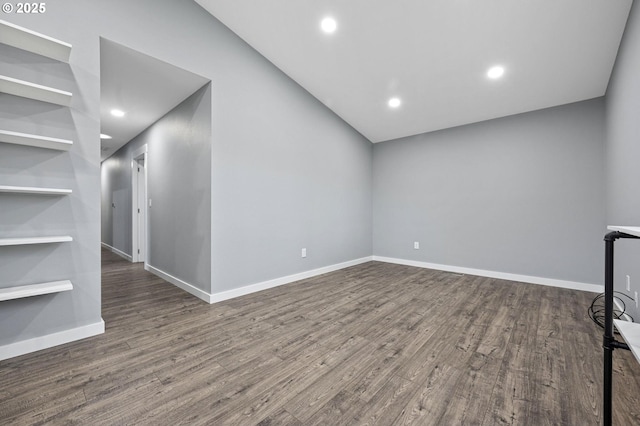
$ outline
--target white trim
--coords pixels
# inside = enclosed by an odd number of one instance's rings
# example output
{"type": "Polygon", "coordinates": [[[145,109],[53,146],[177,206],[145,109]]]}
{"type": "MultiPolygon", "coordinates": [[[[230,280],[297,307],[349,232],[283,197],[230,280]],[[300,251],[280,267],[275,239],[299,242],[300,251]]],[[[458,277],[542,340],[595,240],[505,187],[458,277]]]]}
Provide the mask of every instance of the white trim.
{"type": "MultiPolygon", "coordinates": [[[[620,298],[614,294],[614,298],[613,300],[615,305],[617,309],[621,312],[623,311],[623,307],[622,306],[618,300],[620,298]]],[[[633,322],[631,318],[627,313],[623,313],[622,318],[624,318],[624,320],[629,322],[633,322]]]]}
{"type": "Polygon", "coordinates": [[[101,246],[122,257],[127,260],[127,261],[132,262],[132,257],[124,252],[117,249],[103,242],[101,242],[101,246]]]}
{"type": "Polygon", "coordinates": [[[371,256],[366,257],[324,267],[282,277],[234,289],[212,294],[210,303],[215,303],[241,296],[272,288],[297,281],[313,277],[338,270],[368,262],[373,260],[371,256]]]}
{"type": "Polygon", "coordinates": [[[144,165],[144,179],[145,177],[144,188],[145,193],[144,196],[145,202],[143,207],[145,211],[144,212],[146,230],[145,235],[145,257],[144,264],[147,265],[149,256],[149,249],[148,204],[147,200],[148,188],[148,175],[147,171],[148,161],[148,145],[146,143],[133,152],[131,160],[131,179],[132,209],[131,213],[132,227],[132,252],[131,261],[135,263],[139,262],[138,249],[138,216],[136,208],[138,204],[138,174],[134,172],[138,159],[142,158],[144,165]]]}
{"type": "Polygon", "coordinates": [[[570,289],[600,293],[604,292],[604,286],[602,285],[577,282],[548,278],[484,270],[462,267],[437,264],[401,259],[378,256],[373,256],[373,260],[382,262],[398,264],[445,271],[507,280],[570,289]]]}
{"type": "Polygon", "coordinates": [[[99,322],[46,335],[0,346],[0,360],[3,360],[34,352],[71,342],[105,333],[105,324],[102,318],[99,322]]]}
{"type": "Polygon", "coordinates": [[[134,159],[138,158],[148,153],[148,144],[145,144],[133,152],[132,157],[134,159]]]}
{"type": "Polygon", "coordinates": [[[145,262],[144,269],[187,292],[208,303],[212,303],[211,300],[212,295],[209,293],[196,287],[195,286],[169,274],[159,269],[154,267],[147,262],[145,262]]]}
{"type": "Polygon", "coordinates": [[[145,263],[145,269],[206,302],[211,304],[250,294],[293,282],[313,277],[367,262],[372,261],[371,256],[362,258],[312,270],[278,278],[229,290],[211,294],[152,266],[145,263]]]}

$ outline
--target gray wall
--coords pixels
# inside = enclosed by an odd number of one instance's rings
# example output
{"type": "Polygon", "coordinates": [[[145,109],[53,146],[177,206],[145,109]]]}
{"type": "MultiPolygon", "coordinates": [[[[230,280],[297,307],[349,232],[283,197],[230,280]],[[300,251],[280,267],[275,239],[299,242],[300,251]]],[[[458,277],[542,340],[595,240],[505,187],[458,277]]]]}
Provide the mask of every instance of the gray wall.
{"type": "MultiPolygon", "coordinates": [[[[606,100],[607,113],[606,117],[607,139],[606,151],[607,165],[607,223],[611,225],[625,225],[636,226],[640,225],[640,52],[640,5],[635,1],[632,7],[607,93],[606,100]]],[[[640,294],[640,241],[620,241],[616,243],[616,290],[627,292],[625,286],[625,276],[630,274],[632,286],[631,297],[637,290],[640,294]]],[[[640,321],[640,310],[636,309],[634,304],[626,302],[636,321],[640,321]]]]}
{"type": "Polygon", "coordinates": [[[148,187],[148,198],[153,199],[153,206],[149,210],[149,244],[146,263],[208,292],[210,288],[211,258],[211,93],[210,85],[206,85],[159,120],[102,163],[102,241],[129,255],[132,255],[132,216],[131,164],[135,152],[146,144],[148,149],[147,165],[148,187]]]}
{"type": "MultiPolygon", "coordinates": [[[[99,36],[103,37],[209,79],[212,93],[211,207],[213,292],[220,291],[371,254],[371,146],[368,142],[191,0],[99,0],[88,2],[60,0],[48,6],[46,15],[3,15],[3,19],[73,44],[70,69],[40,58],[42,67],[53,67],[52,76],[76,92],[73,109],[62,126],[45,114],[66,114],[58,109],[36,113],[12,100],[3,103],[3,120],[18,120],[23,131],[49,126],[59,135],[74,134],[79,141],[71,153],[49,158],[39,154],[32,156],[12,147],[3,147],[2,159],[9,150],[33,166],[36,177],[53,176],[73,183],[74,195],[66,202],[71,204],[64,215],[55,214],[50,223],[60,223],[77,239],[70,248],[55,249],[58,260],[68,262],[70,274],[79,287],[78,291],[49,298],[5,304],[0,312],[0,345],[100,320],[100,252],[99,69],[99,36]],[[70,165],[71,172],[54,172],[54,161],[70,165]],[[301,260],[299,251],[303,244],[309,249],[309,257],[301,260]]],[[[3,276],[16,275],[34,265],[41,256],[29,258],[19,254],[14,257],[24,261],[2,265],[3,276]]],[[[25,229],[37,226],[39,213],[33,210],[21,213],[25,229]]],[[[11,176],[21,172],[5,161],[2,173],[11,176]]],[[[19,220],[4,216],[2,223],[19,220]]],[[[48,273],[52,268],[44,267],[41,272],[48,273]]]]}
{"type": "MultiPolygon", "coordinates": [[[[371,203],[372,148],[370,143],[318,102],[283,78],[271,85],[256,85],[251,90],[261,92],[263,96],[251,102],[254,110],[247,110],[242,123],[234,127],[214,127],[212,172],[213,176],[213,266],[213,293],[371,255],[372,240],[371,203]],[[301,258],[301,248],[307,248],[307,258],[301,258]]],[[[238,98],[224,108],[214,107],[214,115],[224,121],[233,119],[231,112],[249,101],[246,93],[238,93],[238,98]]],[[[233,93],[224,86],[213,92],[233,99],[233,93]]]]}
{"type": "Polygon", "coordinates": [[[374,145],[374,255],[472,268],[589,283],[601,283],[602,272],[601,243],[604,224],[604,100],[598,99],[514,116],[374,145]],[[420,250],[413,250],[413,241],[420,241],[420,250]]]}
{"type": "Polygon", "coordinates": [[[148,45],[126,35],[129,29],[108,38],[212,80],[211,251],[211,269],[210,292],[215,293],[371,255],[372,242],[371,197],[371,145],[368,141],[203,10],[189,2],[182,7],[169,2],[166,7],[153,6],[158,13],[171,8],[167,15],[179,14],[184,22],[190,22],[189,28],[179,27],[179,42],[174,46],[155,43],[148,45]],[[308,252],[307,258],[300,258],[303,246],[308,252]],[[188,40],[192,49],[184,49],[188,40]],[[196,54],[184,55],[185,50],[196,54]]]}

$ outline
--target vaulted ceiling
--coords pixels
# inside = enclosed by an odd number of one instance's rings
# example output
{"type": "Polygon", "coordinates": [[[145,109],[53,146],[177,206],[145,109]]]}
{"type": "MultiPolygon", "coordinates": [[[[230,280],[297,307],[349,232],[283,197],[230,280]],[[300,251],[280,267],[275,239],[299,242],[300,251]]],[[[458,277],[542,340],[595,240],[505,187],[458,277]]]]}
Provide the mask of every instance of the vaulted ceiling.
{"type": "MultiPolygon", "coordinates": [[[[598,97],[605,94],[632,0],[348,0],[194,0],[373,143],[598,97]],[[334,32],[325,32],[320,25],[325,18],[332,18],[336,24],[334,32]],[[495,80],[486,73],[494,66],[503,66],[504,74],[495,80]],[[394,108],[388,102],[395,97],[401,104],[394,108]]],[[[107,40],[101,40],[101,132],[110,134],[112,139],[101,141],[103,160],[173,108],[208,81],[204,78],[107,40]],[[125,108],[126,121],[110,115],[111,108],[125,108]]]]}
{"type": "Polygon", "coordinates": [[[605,94],[632,0],[347,0],[194,0],[371,141],[377,142],[598,97],[605,94]],[[321,27],[322,20],[328,17],[335,21],[335,32],[325,32],[321,27]],[[494,80],[486,73],[493,66],[503,66],[504,74],[494,80]],[[394,108],[388,105],[391,98],[397,98],[401,105],[394,108]]]}

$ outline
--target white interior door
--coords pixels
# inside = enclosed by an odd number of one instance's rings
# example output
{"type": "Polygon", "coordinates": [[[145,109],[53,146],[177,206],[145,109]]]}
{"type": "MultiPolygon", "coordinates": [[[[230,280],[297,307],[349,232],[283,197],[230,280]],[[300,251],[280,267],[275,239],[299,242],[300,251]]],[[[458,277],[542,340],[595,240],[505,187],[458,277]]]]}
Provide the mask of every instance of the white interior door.
{"type": "Polygon", "coordinates": [[[147,249],[146,244],[146,232],[147,228],[146,217],[146,183],[145,162],[144,157],[140,159],[136,159],[137,167],[136,166],[137,180],[137,205],[135,206],[137,214],[137,245],[138,249],[137,258],[137,262],[145,262],[147,249]]]}

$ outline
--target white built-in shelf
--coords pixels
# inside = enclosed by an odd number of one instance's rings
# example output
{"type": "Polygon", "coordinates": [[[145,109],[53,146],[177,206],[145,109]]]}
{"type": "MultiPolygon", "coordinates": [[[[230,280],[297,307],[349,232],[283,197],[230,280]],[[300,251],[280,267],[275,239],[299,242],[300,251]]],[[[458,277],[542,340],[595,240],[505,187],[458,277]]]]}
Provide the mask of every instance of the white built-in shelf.
{"type": "Polygon", "coordinates": [[[66,280],[64,281],[60,281],[11,287],[0,289],[0,301],[4,301],[34,296],[55,293],[72,290],[73,288],[71,281],[66,280]]]}
{"type": "Polygon", "coordinates": [[[69,106],[72,98],[72,93],[65,91],[37,84],[25,81],[2,75],[0,75],[0,92],[6,93],[12,95],[40,101],[47,102],[63,106],[69,106]]]}
{"type": "Polygon", "coordinates": [[[626,234],[635,236],[640,237],[640,226],[608,226],[608,229],[612,231],[618,231],[626,234]]]}
{"type": "Polygon", "coordinates": [[[0,193],[14,193],[23,194],[46,195],[67,195],[72,193],[72,189],[50,188],[32,187],[28,187],[8,186],[0,185],[0,193]]]}
{"type": "Polygon", "coordinates": [[[37,147],[56,150],[65,151],[69,150],[73,144],[73,142],[69,140],[48,137],[10,131],[4,130],[0,130],[0,142],[37,147]]]}
{"type": "Polygon", "coordinates": [[[0,42],[27,51],[58,60],[64,62],[68,62],[72,46],[71,44],[56,39],[13,24],[5,21],[0,20],[0,42]]]}
{"type": "Polygon", "coordinates": [[[72,236],[54,236],[50,237],[41,237],[19,238],[0,238],[0,246],[13,246],[20,245],[43,244],[58,243],[69,242],[73,241],[72,236]]]}
{"type": "Polygon", "coordinates": [[[633,354],[638,362],[640,362],[640,324],[627,321],[620,320],[614,319],[614,323],[616,327],[624,339],[627,343],[633,354]]]}

